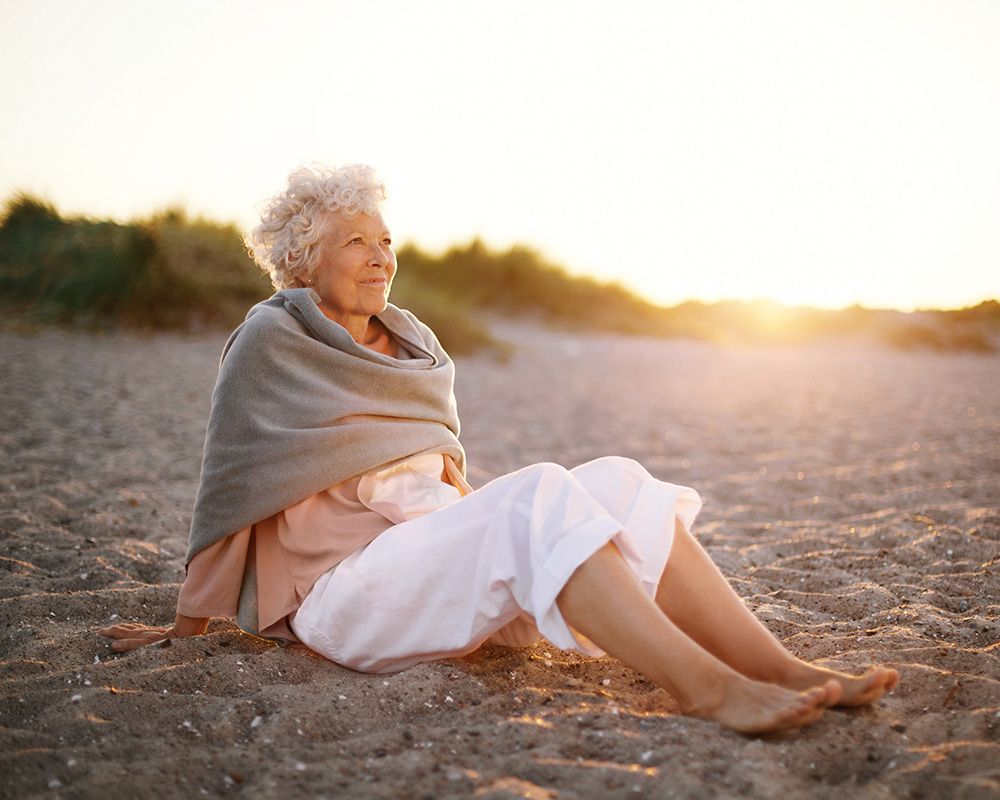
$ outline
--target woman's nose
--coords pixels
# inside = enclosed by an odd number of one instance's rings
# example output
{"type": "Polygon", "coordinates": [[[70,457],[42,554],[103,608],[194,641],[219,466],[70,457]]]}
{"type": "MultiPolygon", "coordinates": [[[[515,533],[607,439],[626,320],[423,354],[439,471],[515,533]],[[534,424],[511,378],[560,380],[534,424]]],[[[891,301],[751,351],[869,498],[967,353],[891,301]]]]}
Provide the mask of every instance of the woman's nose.
{"type": "Polygon", "coordinates": [[[372,252],[370,258],[370,262],[372,265],[387,266],[389,262],[388,254],[383,247],[379,245],[375,245],[372,249],[372,252]]]}

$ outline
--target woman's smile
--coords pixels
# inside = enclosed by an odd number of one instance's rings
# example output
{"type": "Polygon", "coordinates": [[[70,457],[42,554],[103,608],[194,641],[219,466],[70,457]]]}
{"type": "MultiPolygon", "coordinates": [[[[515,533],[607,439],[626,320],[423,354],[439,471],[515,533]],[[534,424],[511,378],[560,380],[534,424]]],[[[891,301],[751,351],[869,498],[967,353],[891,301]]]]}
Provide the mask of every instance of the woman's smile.
{"type": "Polygon", "coordinates": [[[357,341],[366,341],[370,338],[368,329],[372,317],[385,310],[397,263],[388,228],[379,211],[372,215],[360,214],[349,218],[338,212],[329,212],[327,234],[320,243],[318,261],[313,273],[313,287],[321,299],[320,307],[327,316],[347,329],[357,341]]]}

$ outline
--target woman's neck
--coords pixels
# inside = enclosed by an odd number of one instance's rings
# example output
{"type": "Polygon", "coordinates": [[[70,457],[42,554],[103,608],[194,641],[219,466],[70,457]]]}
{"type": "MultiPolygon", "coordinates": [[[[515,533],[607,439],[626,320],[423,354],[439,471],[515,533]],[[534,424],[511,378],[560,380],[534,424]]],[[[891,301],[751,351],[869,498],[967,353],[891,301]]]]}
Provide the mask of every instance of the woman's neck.
{"type": "Polygon", "coordinates": [[[377,325],[372,324],[373,316],[346,316],[336,313],[320,300],[317,305],[322,312],[327,318],[345,328],[355,341],[363,346],[367,346],[370,340],[375,339],[380,331],[377,325]]]}
{"type": "Polygon", "coordinates": [[[364,316],[348,318],[343,318],[330,312],[321,302],[318,306],[328,318],[345,328],[357,344],[377,352],[394,357],[398,356],[398,346],[386,327],[376,316],[364,316]]]}

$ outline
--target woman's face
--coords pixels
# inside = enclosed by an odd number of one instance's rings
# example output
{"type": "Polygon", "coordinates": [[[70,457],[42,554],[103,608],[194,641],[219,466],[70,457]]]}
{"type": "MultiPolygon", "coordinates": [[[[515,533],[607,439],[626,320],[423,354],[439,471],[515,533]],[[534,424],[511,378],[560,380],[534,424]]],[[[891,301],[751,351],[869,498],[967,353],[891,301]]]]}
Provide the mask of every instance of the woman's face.
{"type": "Polygon", "coordinates": [[[383,311],[386,307],[392,281],[397,268],[396,256],[391,246],[391,235],[380,213],[372,216],[362,213],[352,218],[346,217],[339,212],[328,212],[329,230],[319,243],[319,261],[312,277],[312,286],[320,296],[324,312],[339,322],[369,317],[383,311]]]}

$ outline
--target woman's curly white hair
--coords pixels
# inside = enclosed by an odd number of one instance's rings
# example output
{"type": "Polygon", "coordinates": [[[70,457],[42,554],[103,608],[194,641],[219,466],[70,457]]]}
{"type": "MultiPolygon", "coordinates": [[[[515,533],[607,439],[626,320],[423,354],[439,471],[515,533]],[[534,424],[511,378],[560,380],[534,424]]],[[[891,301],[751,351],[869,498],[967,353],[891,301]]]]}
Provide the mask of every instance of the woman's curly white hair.
{"type": "Polygon", "coordinates": [[[259,224],[245,236],[244,240],[253,259],[269,277],[276,290],[304,286],[311,277],[318,259],[318,244],[329,228],[328,211],[338,211],[350,218],[362,213],[373,215],[379,211],[386,197],[385,187],[372,167],[356,164],[333,169],[321,166],[299,167],[289,175],[287,189],[267,202],[259,224]]]}

